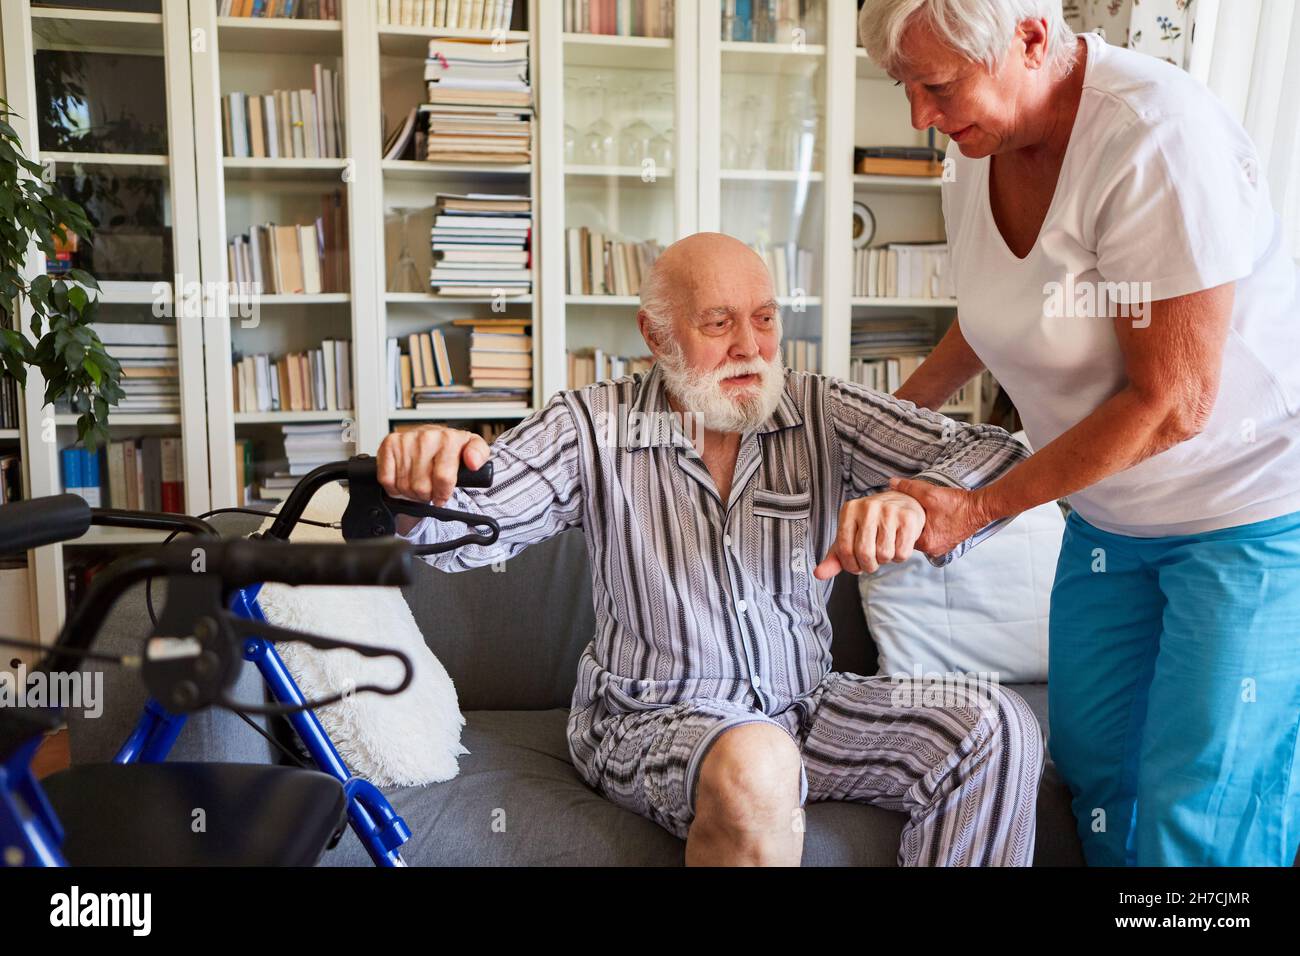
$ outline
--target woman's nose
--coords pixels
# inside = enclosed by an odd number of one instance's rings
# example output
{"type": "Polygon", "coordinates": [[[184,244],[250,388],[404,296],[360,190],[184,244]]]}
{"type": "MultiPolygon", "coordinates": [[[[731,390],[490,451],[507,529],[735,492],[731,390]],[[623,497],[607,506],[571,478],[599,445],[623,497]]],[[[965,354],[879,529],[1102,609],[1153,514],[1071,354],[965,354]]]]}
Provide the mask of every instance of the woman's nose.
{"type": "Polygon", "coordinates": [[[936,125],[938,113],[933,103],[924,91],[919,91],[909,96],[911,111],[911,123],[916,130],[924,130],[936,125]]]}

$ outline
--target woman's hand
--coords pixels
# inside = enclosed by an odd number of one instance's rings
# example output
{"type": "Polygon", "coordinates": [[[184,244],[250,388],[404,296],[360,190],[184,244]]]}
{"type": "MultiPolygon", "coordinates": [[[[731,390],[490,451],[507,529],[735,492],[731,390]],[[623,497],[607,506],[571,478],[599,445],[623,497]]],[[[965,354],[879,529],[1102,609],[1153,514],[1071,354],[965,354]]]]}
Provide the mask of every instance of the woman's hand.
{"type": "Polygon", "coordinates": [[[926,520],[924,529],[916,543],[916,548],[933,558],[946,554],[962,542],[994,520],[985,514],[981,501],[975,492],[944,487],[923,480],[892,478],[889,483],[891,488],[916,500],[925,511],[926,520]]]}
{"type": "Polygon", "coordinates": [[[912,553],[918,538],[927,522],[927,514],[917,501],[905,493],[892,490],[846,502],[840,512],[837,538],[831,549],[814,571],[814,576],[821,580],[832,578],[842,570],[855,574],[875,572],[882,563],[905,561],[912,553]]]}

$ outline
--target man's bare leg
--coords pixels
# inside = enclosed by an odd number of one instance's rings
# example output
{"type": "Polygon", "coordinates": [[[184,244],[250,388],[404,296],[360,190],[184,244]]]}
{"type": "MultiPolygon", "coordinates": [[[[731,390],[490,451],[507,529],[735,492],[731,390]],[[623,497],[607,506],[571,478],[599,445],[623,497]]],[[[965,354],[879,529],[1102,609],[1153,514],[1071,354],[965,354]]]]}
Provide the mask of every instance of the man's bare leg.
{"type": "Polygon", "coordinates": [[[685,860],[690,866],[755,865],[799,866],[801,860],[803,839],[799,804],[801,772],[800,756],[794,742],[781,728],[755,721],[724,731],[710,748],[701,767],[696,796],[696,814],[688,834],[685,860]]]}

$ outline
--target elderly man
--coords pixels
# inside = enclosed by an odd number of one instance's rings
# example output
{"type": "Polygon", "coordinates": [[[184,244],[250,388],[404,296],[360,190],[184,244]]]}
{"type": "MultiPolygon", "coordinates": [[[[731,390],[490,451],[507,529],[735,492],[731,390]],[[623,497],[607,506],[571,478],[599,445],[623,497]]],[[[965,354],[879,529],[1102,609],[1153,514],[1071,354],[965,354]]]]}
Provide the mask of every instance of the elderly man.
{"type": "MultiPolygon", "coordinates": [[[[798,864],[802,851],[802,806],[809,800],[850,800],[908,813],[897,860],[904,865],[1029,865],[1032,857],[1043,739],[1034,715],[1018,696],[997,686],[938,705],[891,680],[831,671],[831,628],[824,608],[836,572],[866,573],[924,547],[924,512],[912,497],[888,487],[898,477],[969,489],[993,480],[1027,455],[1002,429],[958,423],[867,388],[819,375],[786,371],[780,364],[781,319],[769,274],[757,254],[727,235],[697,234],[673,244],[659,259],[643,288],[637,323],[657,362],[647,374],[558,393],[546,406],[488,446],[476,435],[436,427],[389,435],[379,448],[379,478],[389,493],[498,517],[503,529],[494,547],[468,547],[430,560],[450,572],[501,560],[573,526],[584,528],[590,555],[597,631],[581,658],[568,729],[570,754],[579,773],[597,791],[685,839],[687,864],[798,864]],[[454,489],[458,464],[477,467],[492,458],[496,482],[490,490],[454,489]]],[[[457,533],[427,519],[412,527],[398,528],[413,543],[457,533]]],[[[992,523],[931,562],[949,562],[998,527],[992,523]]]]}

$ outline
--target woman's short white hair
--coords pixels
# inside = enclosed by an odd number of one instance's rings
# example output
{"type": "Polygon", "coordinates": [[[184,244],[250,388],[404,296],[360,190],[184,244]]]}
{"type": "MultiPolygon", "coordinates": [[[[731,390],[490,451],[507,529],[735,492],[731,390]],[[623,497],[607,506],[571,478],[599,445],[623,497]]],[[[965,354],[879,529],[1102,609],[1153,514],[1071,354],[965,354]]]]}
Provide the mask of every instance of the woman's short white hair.
{"type": "Polygon", "coordinates": [[[917,15],[926,18],[937,34],[952,48],[972,61],[985,64],[990,71],[994,70],[1005,53],[1020,23],[1027,19],[1045,19],[1048,27],[1047,66],[1060,75],[1068,74],[1074,65],[1075,55],[1074,34],[1063,17],[1061,0],[866,0],[859,14],[859,37],[869,57],[889,73],[902,62],[901,44],[905,30],[917,15]]]}

